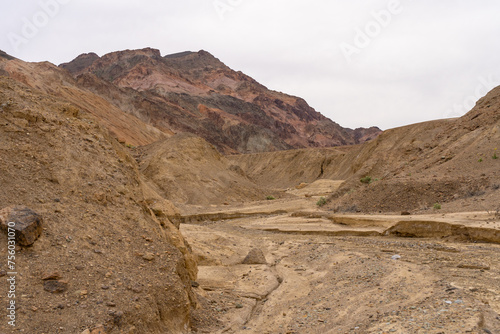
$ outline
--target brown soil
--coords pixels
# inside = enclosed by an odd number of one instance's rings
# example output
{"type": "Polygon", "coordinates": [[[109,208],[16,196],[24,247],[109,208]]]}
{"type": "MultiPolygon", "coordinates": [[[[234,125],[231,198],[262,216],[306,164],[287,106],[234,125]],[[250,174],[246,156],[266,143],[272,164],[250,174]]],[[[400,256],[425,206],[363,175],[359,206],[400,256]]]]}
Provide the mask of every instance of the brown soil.
{"type": "MultiPolygon", "coordinates": [[[[191,310],[198,302],[189,282],[196,279],[197,269],[179,231],[167,220],[152,213],[176,214],[174,210],[143,182],[135,161],[123,146],[110,136],[93,116],[63,101],[38,93],[10,79],[0,76],[0,202],[2,207],[13,205],[26,205],[41,215],[45,221],[42,236],[31,247],[23,248],[17,247],[16,258],[17,283],[16,290],[17,319],[16,328],[25,333],[78,333],[104,324],[107,333],[150,333],[181,332],[192,322],[191,310]],[[45,292],[43,277],[55,272],[68,284],[67,290],[60,293],[45,292]]],[[[0,263],[2,300],[6,301],[7,236],[0,233],[0,263]]],[[[3,308],[0,333],[12,333],[3,308]]]]}
{"type": "Polygon", "coordinates": [[[178,205],[187,204],[207,205],[216,203],[221,204],[225,202],[230,203],[255,200],[265,198],[267,192],[248,179],[239,166],[233,164],[211,145],[201,138],[191,134],[184,133],[136,150],[136,155],[139,162],[141,172],[157,187],[159,192],[165,197],[178,205]]]}

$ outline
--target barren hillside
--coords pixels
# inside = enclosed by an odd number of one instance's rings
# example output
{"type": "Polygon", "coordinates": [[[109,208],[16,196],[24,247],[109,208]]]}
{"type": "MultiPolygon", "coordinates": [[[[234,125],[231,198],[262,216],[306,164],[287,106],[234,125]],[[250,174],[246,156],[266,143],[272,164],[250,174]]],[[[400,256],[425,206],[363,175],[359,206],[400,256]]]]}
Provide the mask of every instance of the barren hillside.
{"type": "Polygon", "coordinates": [[[248,179],[239,166],[233,164],[214,147],[201,138],[189,133],[175,135],[171,138],[140,148],[137,153],[141,173],[155,184],[159,192],[166,198],[179,205],[185,204],[203,206],[211,204],[217,204],[249,201],[262,199],[271,194],[265,187],[260,187],[248,179]]]}
{"type": "MultiPolygon", "coordinates": [[[[181,333],[194,321],[193,312],[197,304],[197,297],[191,289],[191,281],[196,280],[197,268],[180,232],[165,216],[175,214],[176,209],[152,190],[144,181],[134,160],[124,147],[117,142],[100,123],[98,119],[67,101],[51,97],[14,80],[0,76],[0,202],[2,208],[12,205],[27,206],[42,216],[44,221],[42,236],[30,247],[16,247],[17,278],[17,327],[28,333],[77,333],[103,325],[107,333],[117,333],[125,329],[129,333],[181,333]],[[46,277],[59,278],[57,294],[44,290],[46,277]]],[[[0,262],[1,290],[6,291],[7,262],[0,262]]],[[[7,259],[7,236],[0,233],[0,256],[7,259]]],[[[0,332],[11,333],[6,321],[1,321],[0,332]]]]}

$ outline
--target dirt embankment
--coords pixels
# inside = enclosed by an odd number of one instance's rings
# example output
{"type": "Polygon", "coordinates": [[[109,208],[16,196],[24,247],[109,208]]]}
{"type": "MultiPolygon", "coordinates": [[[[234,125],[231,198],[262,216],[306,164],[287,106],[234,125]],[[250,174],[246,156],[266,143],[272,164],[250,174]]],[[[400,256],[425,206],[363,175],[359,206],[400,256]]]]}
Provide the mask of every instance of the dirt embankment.
{"type": "MultiPolygon", "coordinates": [[[[44,219],[43,233],[32,247],[17,248],[16,259],[18,276],[17,287],[17,328],[30,333],[77,333],[103,325],[106,333],[184,333],[191,324],[197,321],[193,311],[197,304],[196,294],[191,290],[191,281],[196,280],[197,268],[189,249],[178,229],[165,216],[176,213],[175,209],[144,182],[135,161],[126,148],[114,139],[95,117],[64,100],[48,96],[6,77],[0,77],[0,206],[24,205],[39,213],[44,219]],[[62,281],[59,293],[44,291],[44,277],[58,277],[62,281]]],[[[0,236],[0,256],[7,259],[7,239],[3,232],[0,236]]],[[[6,321],[1,321],[0,332],[9,332],[6,321]]],[[[0,272],[5,275],[7,262],[1,261],[0,272]]],[[[5,276],[1,282],[2,291],[7,291],[5,276]]]]}
{"type": "Polygon", "coordinates": [[[247,177],[240,167],[218,152],[216,148],[201,138],[187,132],[136,150],[136,154],[142,174],[155,185],[156,189],[166,198],[179,205],[197,205],[201,206],[213,204],[233,203],[263,199],[272,192],[264,187],[259,187],[247,177]]]}

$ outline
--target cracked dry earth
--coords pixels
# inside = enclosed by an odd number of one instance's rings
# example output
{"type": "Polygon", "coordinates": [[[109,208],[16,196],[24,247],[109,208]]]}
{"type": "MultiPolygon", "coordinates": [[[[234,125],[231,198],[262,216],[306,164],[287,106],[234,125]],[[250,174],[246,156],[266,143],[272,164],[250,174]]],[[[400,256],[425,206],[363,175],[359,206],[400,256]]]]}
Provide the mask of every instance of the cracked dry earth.
{"type": "MultiPolygon", "coordinates": [[[[198,291],[219,319],[219,323],[209,328],[199,328],[198,332],[213,333],[500,333],[500,261],[498,244],[467,241],[446,241],[436,238],[401,238],[393,236],[354,236],[356,228],[346,227],[342,236],[323,235],[316,227],[313,234],[293,233],[293,226],[284,233],[278,229],[267,230],[255,228],[256,221],[279,222],[283,227],[288,219],[291,225],[298,223],[291,213],[267,213],[263,211],[252,216],[223,220],[209,219],[204,215],[205,220],[183,224],[181,228],[199,260],[198,291]],[[246,265],[240,263],[252,248],[262,249],[268,264],[246,265]]],[[[308,203],[313,206],[316,199],[310,198],[308,203]]],[[[281,205],[290,206],[290,202],[285,200],[281,205]]]]}

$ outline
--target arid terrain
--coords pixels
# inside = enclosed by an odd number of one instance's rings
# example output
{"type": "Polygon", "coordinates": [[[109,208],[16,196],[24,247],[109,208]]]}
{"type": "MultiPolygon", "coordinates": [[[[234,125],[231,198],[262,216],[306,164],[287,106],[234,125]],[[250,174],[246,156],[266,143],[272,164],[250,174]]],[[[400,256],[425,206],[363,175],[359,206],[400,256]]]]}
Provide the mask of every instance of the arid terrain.
{"type": "MultiPolygon", "coordinates": [[[[4,305],[1,312],[0,333],[151,334],[180,333],[500,333],[500,151],[500,86],[488,93],[464,117],[420,123],[381,132],[378,128],[347,130],[318,113],[299,98],[269,90],[241,72],[233,71],[207,52],[188,52],[162,57],[156,49],[117,52],[100,57],[94,54],[85,54],[66,64],[28,63],[0,53],[0,209],[24,205],[43,217],[43,232],[31,246],[16,245],[16,328],[8,325],[4,305]]],[[[0,232],[0,294],[7,301],[7,234],[0,232]]]]}

